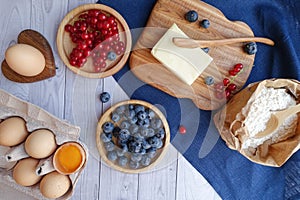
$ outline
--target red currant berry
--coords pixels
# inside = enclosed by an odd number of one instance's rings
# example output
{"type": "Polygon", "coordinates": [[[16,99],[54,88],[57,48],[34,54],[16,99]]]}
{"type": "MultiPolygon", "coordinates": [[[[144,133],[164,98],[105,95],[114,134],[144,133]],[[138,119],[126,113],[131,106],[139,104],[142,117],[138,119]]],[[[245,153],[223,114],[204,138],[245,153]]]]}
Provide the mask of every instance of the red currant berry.
{"type": "Polygon", "coordinates": [[[226,86],[230,83],[230,80],[228,78],[224,78],[223,81],[223,85],[226,86]]]}
{"type": "Polygon", "coordinates": [[[225,91],[225,95],[227,99],[230,97],[231,93],[231,91],[227,88],[225,91]]]}
{"type": "Polygon", "coordinates": [[[237,87],[234,83],[232,83],[228,85],[227,89],[230,91],[234,91],[237,87]]]}
{"type": "Polygon", "coordinates": [[[72,28],[72,25],[68,24],[66,25],[65,26],[65,31],[70,33],[72,28]]]}
{"type": "Polygon", "coordinates": [[[186,128],[182,125],[180,125],[179,128],[179,133],[181,134],[185,134],[186,132],[186,128]]]}
{"type": "Polygon", "coordinates": [[[98,19],[102,21],[106,20],[106,15],[104,13],[100,13],[98,16],[98,19]]]}
{"type": "Polygon", "coordinates": [[[239,63],[235,65],[234,68],[235,69],[239,70],[243,69],[243,64],[239,63]]]}
{"type": "Polygon", "coordinates": [[[238,73],[234,70],[229,70],[229,74],[232,76],[236,76],[237,74],[238,73]]]}

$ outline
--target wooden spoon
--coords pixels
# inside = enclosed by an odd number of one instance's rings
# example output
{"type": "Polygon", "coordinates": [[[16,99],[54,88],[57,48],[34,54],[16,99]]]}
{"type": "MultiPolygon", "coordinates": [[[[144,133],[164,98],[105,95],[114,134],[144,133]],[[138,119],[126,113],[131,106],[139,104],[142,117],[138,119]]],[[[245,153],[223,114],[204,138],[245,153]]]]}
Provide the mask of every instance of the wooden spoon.
{"type": "Polygon", "coordinates": [[[300,104],[298,104],[298,105],[290,107],[287,109],[280,111],[277,112],[273,114],[271,114],[271,116],[268,122],[267,123],[266,128],[264,131],[260,132],[255,135],[255,138],[260,138],[266,136],[271,133],[278,129],[281,126],[285,119],[291,115],[292,115],[299,112],[300,110],[300,104]]]}
{"type": "Polygon", "coordinates": [[[194,48],[198,47],[203,48],[207,47],[218,46],[236,43],[245,42],[258,42],[274,46],[274,43],[271,39],[259,37],[255,37],[235,38],[226,39],[212,40],[196,40],[188,38],[180,38],[174,37],[173,40],[173,42],[176,46],[188,48],[194,48]]]}

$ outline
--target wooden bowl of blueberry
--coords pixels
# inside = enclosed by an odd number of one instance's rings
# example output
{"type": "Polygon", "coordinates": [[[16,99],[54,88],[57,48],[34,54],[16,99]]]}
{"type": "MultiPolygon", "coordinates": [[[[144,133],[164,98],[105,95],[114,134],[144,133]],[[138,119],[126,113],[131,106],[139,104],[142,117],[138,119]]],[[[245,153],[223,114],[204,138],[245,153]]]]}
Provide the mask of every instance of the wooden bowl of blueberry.
{"type": "Polygon", "coordinates": [[[125,64],[130,54],[132,43],[131,33],[127,24],[123,17],[115,10],[107,6],[100,4],[85,4],[74,9],[67,14],[62,21],[58,29],[57,36],[57,46],[58,52],[65,65],[72,71],[80,75],[90,78],[102,78],[113,75],[121,69],[125,64]]]}
{"type": "Polygon", "coordinates": [[[148,170],[160,161],[163,157],[170,142],[170,130],[166,118],[158,108],[147,102],[139,100],[127,100],[119,103],[113,106],[106,111],[98,122],[96,138],[97,147],[101,157],[108,165],[117,170],[128,173],[137,173],[148,170]]]}

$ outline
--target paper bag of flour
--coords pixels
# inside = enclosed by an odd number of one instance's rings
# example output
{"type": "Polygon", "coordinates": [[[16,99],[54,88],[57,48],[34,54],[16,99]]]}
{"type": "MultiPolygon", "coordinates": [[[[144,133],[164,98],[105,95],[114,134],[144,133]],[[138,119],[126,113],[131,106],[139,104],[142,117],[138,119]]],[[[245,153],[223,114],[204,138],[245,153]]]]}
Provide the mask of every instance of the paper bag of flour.
{"type": "Polygon", "coordinates": [[[300,99],[300,82],[295,80],[285,79],[271,79],[256,83],[251,84],[233,97],[214,117],[215,124],[223,140],[225,141],[229,148],[236,150],[253,162],[269,166],[281,167],[300,147],[300,126],[299,119],[300,114],[295,114],[285,119],[278,129],[263,137],[254,137],[259,133],[265,129],[272,113],[280,110],[284,110],[299,103],[300,99]]]}

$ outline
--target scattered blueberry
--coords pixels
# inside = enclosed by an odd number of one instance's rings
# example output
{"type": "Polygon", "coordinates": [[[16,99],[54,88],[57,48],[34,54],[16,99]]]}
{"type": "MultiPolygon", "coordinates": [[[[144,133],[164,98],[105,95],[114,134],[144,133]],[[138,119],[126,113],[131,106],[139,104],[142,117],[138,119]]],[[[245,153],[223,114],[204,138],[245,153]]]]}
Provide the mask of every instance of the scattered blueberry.
{"type": "Polygon", "coordinates": [[[211,76],[207,76],[205,79],[205,84],[209,85],[213,85],[214,83],[214,78],[211,76]]]}
{"type": "Polygon", "coordinates": [[[104,92],[100,94],[100,98],[101,102],[105,103],[109,101],[110,99],[110,94],[108,92],[104,92]]]}
{"type": "Polygon", "coordinates": [[[207,47],[201,49],[206,53],[208,53],[210,49],[207,47]]]}
{"type": "Polygon", "coordinates": [[[112,161],[115,161],[118,157],[116,151],[109,151],[107,154],[107,158],[112,161]]]}
{"type": "Polygon", "coordinates": [[[206,19],[202,20],[200,23],[201,27],[206,28],[208,28],[210,25],[210,21],[206,19]]]}
{"type": "Polygon", "coordinates": [[[118,163],[120,166],[126,166],[128,162],[128,158],[124,156],[121,156],[120,158],[119,156],[118,163]]]}
{"type": "Polygon", "coordinates": [[[105,122],[102,127],[102,128],[105,133],[109,133],[113,131],[114,127],[113,123],[109,122],[105,122]]]}
{"type": "Polygon", "coordinates": [[[117,56],[115,52],[111,51],[109,53],[108,51],[107,58],[108,60],[113,61],[115,60],[117,56]]]}
{"type": "Polygon", "coordinates": [[[185,16],[185,19],[190,22],[194,22],[197,21],[198,17],[198,13],[196,11],[192,10],[190,11],[188,11],[185,16]]]}
{"type": "Polygon", "coordinates": [[[256,53],[257,51],[257,46],[255,42],[249,42],[251,43],[247,43],[244,47],[244,50],[247,54],[252,55],[256,53]]]}

